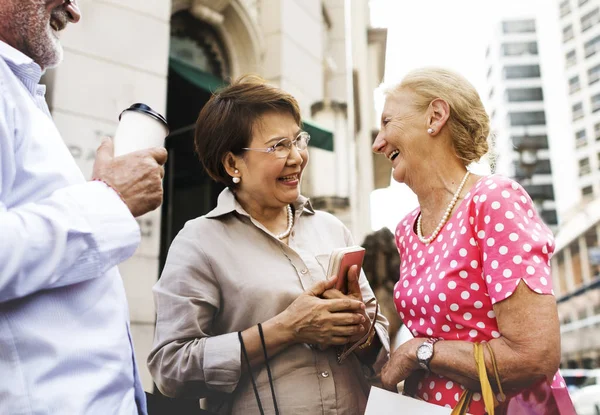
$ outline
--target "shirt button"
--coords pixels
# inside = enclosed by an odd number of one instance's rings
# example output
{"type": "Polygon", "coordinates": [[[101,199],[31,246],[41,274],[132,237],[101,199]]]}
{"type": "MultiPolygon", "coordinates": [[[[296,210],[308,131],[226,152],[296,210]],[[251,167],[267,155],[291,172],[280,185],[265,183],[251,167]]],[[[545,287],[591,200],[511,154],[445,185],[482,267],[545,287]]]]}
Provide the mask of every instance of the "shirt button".
{"type": "Polygon", "coordinates": [[[329,376],[329,372],[327,371],[323,371],[321,374],[322,377],[324,378],[328,378],[329,376]]]}
{"type": "Polygon", "coordinates": [[[301,270],[302,275],[303,274],[307,274],[308,273],[308,269],[305,268],[301,270]]]}

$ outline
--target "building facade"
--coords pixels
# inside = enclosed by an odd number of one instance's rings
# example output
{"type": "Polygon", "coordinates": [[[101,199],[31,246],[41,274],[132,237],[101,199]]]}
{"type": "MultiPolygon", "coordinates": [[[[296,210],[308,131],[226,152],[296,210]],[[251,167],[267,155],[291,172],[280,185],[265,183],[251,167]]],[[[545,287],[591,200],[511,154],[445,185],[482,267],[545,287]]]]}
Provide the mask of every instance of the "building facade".
{"type": "Polygon", "coordinates": [[[47,99],[53,116],[64,139],[85,175],[90,178],[96,149],[104,136],[115,134],[119,112],[133,103],[144,102],[167,116],[172,132],[165,142],[169,153],[165,179],[165,199],[162,207],[138,219],[142,233],[142,243],[132,258],[120,266],[128,297],[136,355],[145,389],[152,392],[152,381],[144,363],[153,341],[155,317],[151,288],[158,278],[170,243],[186,221],[208,212],[216,205],[216,197],[222,188],[207,177],[193,153],[193,126],[200,110],[216,88],[245,73],[255,73],[293,94],[299,101],[306,129],[311,135],[311,161],[305,173],[302,192],[311,198],[316,206],[338,215],[354,233],[358,244],[370,230],[369,194],[374,188],[374,167],[370,149],[375,115],[372,91],[383,78],[386,41],[386,30],[370,28],[368,2],[361,0],[134,0],[125,3],[115,0],[80,0],[83,20],[64,34],[65,62],[44,75],[43,81],[48,87],[47,99]]]}
{"type": "Polygon", "coordinates": [[[571,139],[576,150],[576,154],[578,170],[578,181],[577,186],[584,201],[588,201],[600,196],[600,13],[600,0],[562,0],[559,4],[560,21],[565,65],[565,71],[567,80],[574,135],[571,139]]]}
{"type": "Polygon", "coordinates": [[[600,142],[600,0],[560,0],[555,3],[561,36],[564,74],[563,86],[567,90],[571,121],[571,134],[565,141],[575,156],[576,161],[574,186],[577,192],[571,207],[561,214],[563,220],[556,236],[556,252],[551,262],[561,321],[563,366],[573,368],[600,368],[600,142]]]}
{"type": "Polygon", "coordinates": [[[535,18],[504,19],[497,25],[486,53],[488,89],[487,101],[495,143],[495,154],[493,158],[493,171],[514,178],[522,184],[531,196],[541,217],[550,227],[555,228],[558,223],[553,185],[552,166],[549,149],[549,143],[544,102],[543,74],[541,69],[536,22],[535,18]]]}

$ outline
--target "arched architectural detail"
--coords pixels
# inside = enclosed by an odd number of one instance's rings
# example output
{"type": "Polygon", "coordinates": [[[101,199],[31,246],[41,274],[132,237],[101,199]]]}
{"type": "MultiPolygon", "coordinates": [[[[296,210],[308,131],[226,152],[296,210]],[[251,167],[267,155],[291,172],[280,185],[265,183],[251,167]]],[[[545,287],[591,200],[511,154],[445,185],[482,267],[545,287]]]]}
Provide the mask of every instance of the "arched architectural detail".
{"type": "Polygon", "coordinates": [[[260,72],[264,50],[264,39],[256,21],[252,18],[251,14],[240,0],[221,0],[217,1],[197,0],[173,0],[172,7],[173,16],[181,11],[188,10],[196,18],[211,26],[218,35],[224,46],[227,56],[221,59],[228,63],[227,74],[232,77],[236,77],[244,73],[255,72],[260,72]]]}
{"type": "Polygon", "coordinates": [[[233,78],[245,73],[258,73],[262,72],[262,62],[264,55],[264,39],[257,22],[253,20],[249,12],[240,0],[232,0],[229,6],[224,12],[225,19],[222,25],[218,29],[230,53],[231,71],[233,78]]]}
{"type": "Polygon", "coordinates": [[[199,20],[188,10],[183,9],[174,14],[171,19],[171,44],[170,57],[178,60],[186,62],[196,68],[222,79],[227,79],[231,76],[229,60],[229,55],[220,35],[211,25],[203,21],[199,20]]]}

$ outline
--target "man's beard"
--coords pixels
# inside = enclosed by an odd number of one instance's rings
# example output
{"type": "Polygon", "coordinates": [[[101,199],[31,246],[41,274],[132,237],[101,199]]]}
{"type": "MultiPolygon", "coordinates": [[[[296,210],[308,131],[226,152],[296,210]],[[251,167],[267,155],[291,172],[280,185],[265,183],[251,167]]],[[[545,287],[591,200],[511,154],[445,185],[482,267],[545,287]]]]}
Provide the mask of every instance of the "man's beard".
{"type": "Polygon", "coordinates": [[[56,36],[51,29],[46,15],[45,0],[27,0],[18,2],[19,4],[15,8],[12,18],[12,28],[17,34],[18,49],[31,58],[43,69],[53,67],[57,65],[62,61],[63,55],[63,50],[56,36]]]}

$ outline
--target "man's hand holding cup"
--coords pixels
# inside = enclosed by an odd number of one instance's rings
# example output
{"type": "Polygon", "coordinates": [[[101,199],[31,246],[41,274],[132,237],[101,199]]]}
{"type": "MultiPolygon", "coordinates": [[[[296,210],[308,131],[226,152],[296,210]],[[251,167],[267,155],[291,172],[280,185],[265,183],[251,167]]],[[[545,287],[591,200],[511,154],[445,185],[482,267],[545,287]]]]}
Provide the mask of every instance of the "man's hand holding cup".
{"type": "Polygon", "coordinates": [[[118,192],[134,216],[140,216],[153,210],[160,206],[163,196],[162,180],[164,176],[164,166],[168,154],[164,146],[164,140],[169,132],[166,120],[147,106],[143,104],[134,104],[120,115],[120,123],[114,141],[108,138],[103,141],[97,151],[93,171],[93,178],[101,180],[113,188],[118,192]]]}

